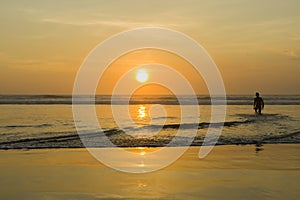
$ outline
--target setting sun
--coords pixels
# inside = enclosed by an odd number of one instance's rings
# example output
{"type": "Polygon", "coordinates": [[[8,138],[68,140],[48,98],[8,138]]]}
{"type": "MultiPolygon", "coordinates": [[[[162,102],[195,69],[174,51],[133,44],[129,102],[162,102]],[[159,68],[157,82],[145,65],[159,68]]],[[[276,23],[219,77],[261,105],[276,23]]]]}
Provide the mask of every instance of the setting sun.
{"type": "Polygon", "coordinates": [[[148,79],[148,73],[145,69],[141,69],[137,71],[136,76],[136,80],[139,82],[143,83],[147,81],[148,79]]]}

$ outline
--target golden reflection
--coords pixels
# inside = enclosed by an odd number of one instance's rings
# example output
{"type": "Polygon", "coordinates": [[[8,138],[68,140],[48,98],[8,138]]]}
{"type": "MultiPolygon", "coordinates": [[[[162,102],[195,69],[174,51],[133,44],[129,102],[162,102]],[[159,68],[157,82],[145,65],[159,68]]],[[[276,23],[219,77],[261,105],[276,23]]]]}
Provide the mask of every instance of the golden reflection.
{"type": "Polygon", "coordinates": [[[138,110],[138,117],[141,119],[145,118],[147,114],[146,113],[146,107],[142,105],[139,105],[138,110]]]}
{"type": "Polygon", "coordinates": [[[145,167],[145,165],[143,161],[139,164],[138,163],[138,167],[145,167]]]}
{"type": "Polygon", "coordinates": [[[145,184],[145,182],[140,180],[138,183],[138,187],[141,188],[146,188],[148,186],[146,182],[145,184]]]}
{"type": "Polygon", "coordinates": [[[141,156],[147,155],[146,154],[146,152],[145,147],[137,147],[138,151],[139,150],[138,154],[141,156]]]}

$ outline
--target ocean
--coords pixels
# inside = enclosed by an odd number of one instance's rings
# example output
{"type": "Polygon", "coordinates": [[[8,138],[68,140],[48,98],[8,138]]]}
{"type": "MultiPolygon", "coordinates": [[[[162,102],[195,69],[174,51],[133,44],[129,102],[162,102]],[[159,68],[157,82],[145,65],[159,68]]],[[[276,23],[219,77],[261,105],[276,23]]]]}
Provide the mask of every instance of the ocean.
{"type": "MultiPolygon", "coordinates": [[[[175,97],[170,95],[142,96],[135,96],[130,100],[129,113],[135,124],[128,123],[126,130],[121,129],[116,123],[113,117],[109,95],[99,95],[95,97],[97,117],[102,130],[90,130],[88,124],[85,128],[86,136],[91,141],[88,147],[106,147],[106,145],[98,145],[92,142],[95,138],[108,137],[111,142],[118,146],[125,147],[159,147],[166,146],[174,138],[180,126],[188,132],[195,124],[182,124],[180,107],[184,106],[190,109],[200,109],[200,113],[197,133],[191,145],[196,146],[202,145],[205,135],[210,124],[210,97],[206,95],[198,96],[198,105],[193,105],[188,96],[184,96],[184,102],[180,105],[175,97]]],[[[84,147],[77,133],[73,119],[72,108],[72,95],[0,95],[0,149],[27,149],[50,148],[80,148],[84,147]]],[[[217,145],[271,144],[284,143],[300,143],[300,95],[264,95],[265,107],[262,115],[255,115],[252,104],[254,96],[248,95],[228,95],[227,100],[227,112],[225,122],[218,122],[223,125],[222,133],[218,140],[217,145]]],[[[121,110],[127,108],[123,96],[119,96],[114,106],[121,110]]],[[[187,138],[180,137],[171,145],[176,146],[184,146],[187,138]]],[[[125,125],[128,119],[119,116],[125,125]]],[[[84,97],[80,103],[85,104],[84,97]]]]}

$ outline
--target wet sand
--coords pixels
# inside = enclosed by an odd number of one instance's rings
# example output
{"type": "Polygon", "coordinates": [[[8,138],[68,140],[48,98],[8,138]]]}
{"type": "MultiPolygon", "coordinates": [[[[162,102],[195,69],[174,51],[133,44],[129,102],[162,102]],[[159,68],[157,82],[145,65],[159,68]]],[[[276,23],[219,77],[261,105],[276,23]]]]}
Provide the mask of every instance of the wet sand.
{"type": "Polygon", "coordinates": [[[86,149],[51,149],[29,150],[0,150],[0,199],[29,199],[33,200],[64,199],[189,199],[290,199],[300,199],[300,193],[299,187],[300,181],[300,144],[277,144],[275,145],[265,145],[257,149],[255,145],[237,146],[229,145],[216,147],[205,159],[198,159],[199,147],[191,147],[178,161],[164,169],[155,172],[143,174],[130,174],[117,171],[109,168],[100,163],[89,154],[86,149]]]}

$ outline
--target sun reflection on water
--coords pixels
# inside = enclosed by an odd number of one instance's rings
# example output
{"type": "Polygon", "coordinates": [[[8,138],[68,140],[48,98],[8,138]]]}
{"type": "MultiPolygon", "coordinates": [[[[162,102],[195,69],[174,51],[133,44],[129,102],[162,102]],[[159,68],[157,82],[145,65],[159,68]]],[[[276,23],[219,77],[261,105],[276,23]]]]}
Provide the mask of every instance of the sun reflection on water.
{"type": "Polygon", "coordinates": [[[142,163],[137,166],[141,167],[145,167],[145,165],[146,164],[142,163]]]}
{"type": "Polygon", "coordinates": [[[146,111],[146,107],[142,105],[139,105],[137,113],[138,114],[138,118],[142,119],[146,117],[147,116],[146,111]]]}
{"type": "Polygon", "coordinates": [[[138,184],[138,188],[146,188],[148,185],[145,181],[139,180],[138,184]]]}

